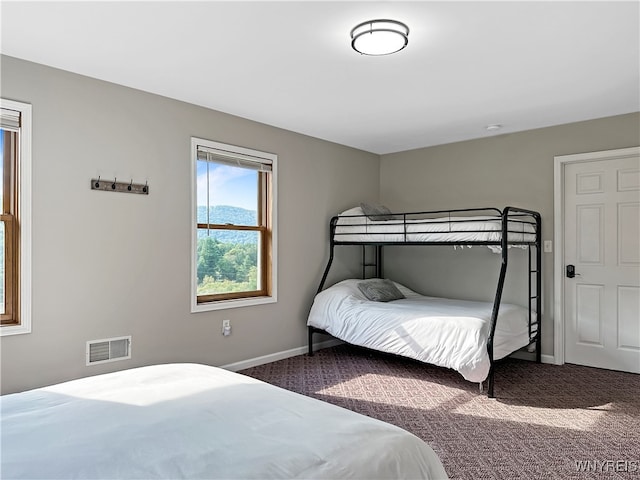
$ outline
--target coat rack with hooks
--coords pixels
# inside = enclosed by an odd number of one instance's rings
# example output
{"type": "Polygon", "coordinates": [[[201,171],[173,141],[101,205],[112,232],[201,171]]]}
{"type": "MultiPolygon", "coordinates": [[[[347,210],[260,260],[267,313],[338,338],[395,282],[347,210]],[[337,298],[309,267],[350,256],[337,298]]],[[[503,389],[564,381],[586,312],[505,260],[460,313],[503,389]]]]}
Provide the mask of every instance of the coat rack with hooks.
{"type": "Polygon", "coordinates": [[[139,183],[133,183],[133,179],[129,182],[117,181],[117,179],[111,180],[104,180],[99,177],[96,179],[91,179],[91,190],[98,190],[109,191],[116,192],[149,195],[149,187],[147,181],[143,184],[139,183]]]}

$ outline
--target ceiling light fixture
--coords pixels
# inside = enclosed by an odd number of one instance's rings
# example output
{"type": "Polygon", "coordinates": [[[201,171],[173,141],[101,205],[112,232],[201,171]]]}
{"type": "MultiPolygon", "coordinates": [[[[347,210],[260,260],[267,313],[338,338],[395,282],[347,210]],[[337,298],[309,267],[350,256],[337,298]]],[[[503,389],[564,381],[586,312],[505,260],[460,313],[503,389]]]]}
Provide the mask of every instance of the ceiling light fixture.
{"type": "Polygon", "coordinates": [[[364,22],[356,26],[352,29],[350,34],[352,39],[351,45],[354,50],[362,54],[375,56],[392,54],[401,50],[407,46],[409,30],[408,26],[401,22],[393,20],[383,19],[377,19],[364,22]]]}

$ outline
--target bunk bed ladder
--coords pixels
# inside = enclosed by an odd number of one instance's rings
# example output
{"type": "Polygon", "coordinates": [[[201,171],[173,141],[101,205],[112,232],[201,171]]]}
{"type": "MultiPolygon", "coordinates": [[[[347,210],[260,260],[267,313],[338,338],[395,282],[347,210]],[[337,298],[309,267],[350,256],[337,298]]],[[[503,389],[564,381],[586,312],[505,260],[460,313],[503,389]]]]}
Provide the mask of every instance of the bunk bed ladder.
{"type": "MultiPolygon", "coordinates": [[[[502,261],[492,312],[491,323],[487,346],[490,365],[487,394],[489,398],[494,398],[494,379],[495,365],[493,353],[493,342],[499,309],[503,292],[508,263],[509,246],[508,237],[509,231],[508,227],[510,211],[525,213],[535,218],[536,223],[535,232],[535,243],[528,245],[528,266],[529,270],[528,291],[529,339],[532,340],[532,317],[533,313],[531,304],[535,299],[536,309],[536,330],[535,334],[536,352],[536,362],[541,363],[541,320],[542,316],[541,287],[542,260],[541,251],[541,216],[536,212],[507,206],[502,213],[501,255],[502,261]],[[532,246],[536,248],[536,261],[534,267],[532,263],[531,250],[532,246]],[[535,296],[533,293],[531,275],[536,274],[535,286],[535,296]]],[[[479,389],[482,391],[482,382],[479,389]]]]}
{"type": "Polygon", "coordinates": [[[536,261],[534,266],[532,259],[532,246],[528,246],[529,276],[528,288],[529,296],[529,318],[533,319],[533,309],[535,308],[536,316],[536,322],[529,321],[529,340],[535,339],[536,363],[541,363],[541,340],[540,329],[542,306],[541,281],[541,252],[538,244],[536,244],[536,261]],[[535,293],[533,293],[533,287],[532,276],[535,275],[535,293]],[[536,328],[534,333],[533,329],[534,324],[536,328]],[[535,301],[535,307],[531,305],[535,301]]]}

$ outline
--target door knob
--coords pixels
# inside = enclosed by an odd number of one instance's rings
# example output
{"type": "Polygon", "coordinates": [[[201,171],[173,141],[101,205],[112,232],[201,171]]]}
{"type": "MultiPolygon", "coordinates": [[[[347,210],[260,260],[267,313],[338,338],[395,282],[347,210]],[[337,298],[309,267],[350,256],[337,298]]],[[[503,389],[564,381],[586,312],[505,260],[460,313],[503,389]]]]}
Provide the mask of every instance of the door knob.
{"type": "Polygon", "coordinates": [[[576,276],[580,276],[580,274],[576,273],[575,270],[575,266],[571,264],[570,264],[566,266],[566,274],[567,278],[573,278],[576,276]]]}

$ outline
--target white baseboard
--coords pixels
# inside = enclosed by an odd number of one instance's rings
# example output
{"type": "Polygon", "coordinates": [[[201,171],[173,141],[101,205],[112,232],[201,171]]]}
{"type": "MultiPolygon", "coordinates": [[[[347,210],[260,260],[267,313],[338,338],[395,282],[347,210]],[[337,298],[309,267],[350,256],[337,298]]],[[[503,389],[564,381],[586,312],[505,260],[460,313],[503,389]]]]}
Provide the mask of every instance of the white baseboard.
{"type": "MultiPolygon", "coordinates": [[[[225,365],[219,366],[221,368],[235,372],[277,361],[307,353],[308,347],[304,346],[250,359],[225,365]]],[[[340,340],[336,339],[331,339],[318,343],[314,343],[314,351],[335,346],[344,343],[340,340]]],[[[518,359],[535,361],[535,353],[518,351],[509,356],[518,359]]],[[[552,355],[543,355],[541,357],[541,362],[547,364],[555,364],[555,357],[552,355]]]]}
{"type": "MultiPolygon", "coordinates": [[[[230,364],[219,366],[221,368],[235,372],[269,363],[304,354],[308,352],[308,347],[304,346],[263,356],[258,357],[230,364]]],[[[344,343],[336,338],[318,343],[314,343],[314,351],[335,346],[344,343]]]]}
{"type": "Polygon", "coordinates": [[[541,357],[541,363],[550,364],[556,364],[555,357],[552,355],[548,355],[542,354],[541,357]]]}

